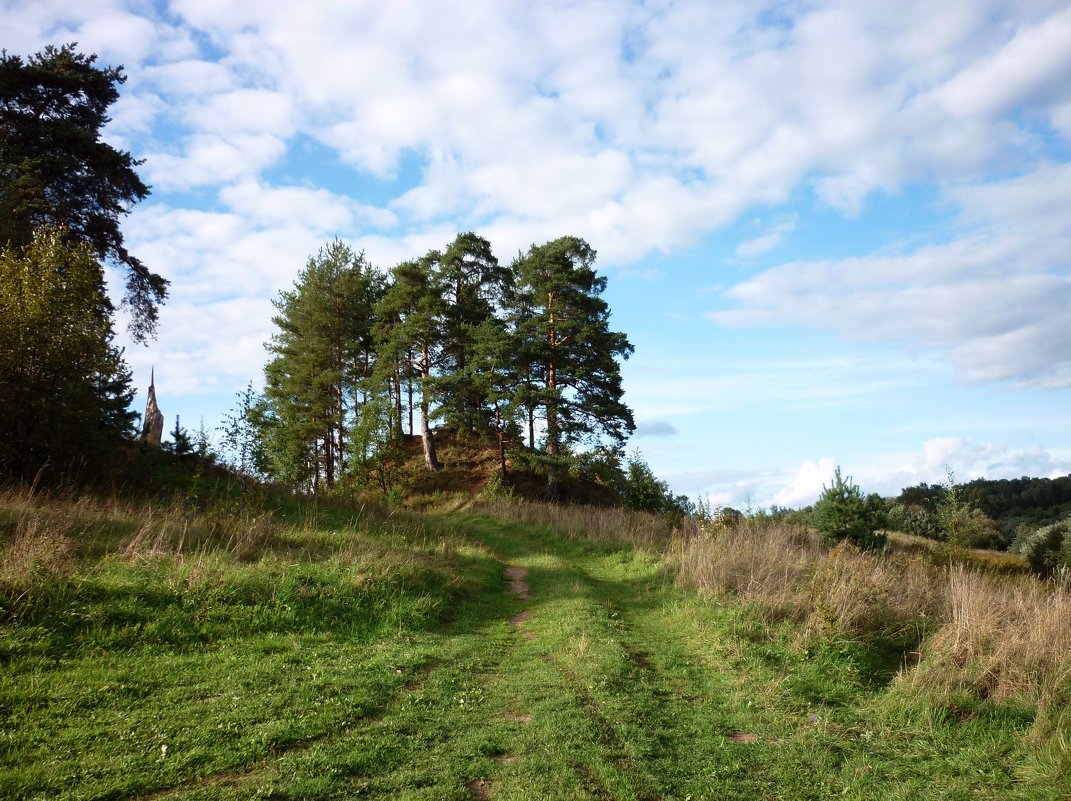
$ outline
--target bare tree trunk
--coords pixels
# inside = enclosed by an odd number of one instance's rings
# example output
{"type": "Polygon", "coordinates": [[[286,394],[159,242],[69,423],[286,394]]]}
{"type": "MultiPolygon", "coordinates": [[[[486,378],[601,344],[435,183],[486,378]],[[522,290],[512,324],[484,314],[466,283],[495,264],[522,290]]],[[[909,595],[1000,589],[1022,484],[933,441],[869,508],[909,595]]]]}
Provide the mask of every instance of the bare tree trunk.
{"type": "Polygon", "coordinates": [[[495,419],[499,445],[499,449],[500,469],[502,478],[506,477],[508,472],[507,467],[505,438],[500,407],[496,400],[495,407],[495,419]]]}
{"type": "MultiPolygon", "coordinates": [[[[408,425],[409,435],[412,436],[414,432],[414,411],[412,374],[410,373],[407,377],[408,411],[408,425]]],[[[412,363],[412,354],[410,351],[409,358],[410,363],[412,363]]]]}
{"type": "Polygon", "coordinates": [[[426,469],[436,472],[440,466],[437,459],[434,440],[429,421],[429,405],[426,392],[427,380],[430,375],[430,354],[426,344],[422,347],[421,358],[421,384],[420,401],[421,423],[421,433],[426,469]]]}

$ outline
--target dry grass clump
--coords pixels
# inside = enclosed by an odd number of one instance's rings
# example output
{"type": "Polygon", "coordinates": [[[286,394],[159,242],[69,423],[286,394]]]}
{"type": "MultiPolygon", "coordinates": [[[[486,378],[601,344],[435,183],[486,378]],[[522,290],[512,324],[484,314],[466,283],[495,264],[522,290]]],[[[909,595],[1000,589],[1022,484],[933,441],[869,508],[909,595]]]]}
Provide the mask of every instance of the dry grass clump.
{"type": "Polygon", "coordinates": [[[25,510],[18,517],[14,527],[13,535],[0,552],[0,582],[15,585],[23,584],[41,573],[50,574],[60,574],[66,572],[73,560],[76,552],[76,542],[71,535],[73,526],[70,518],[47,515],[25,510]]]}
{"type": "Polygon", "coordinates": [[[674,533],[672,526],[665,518],[648,513],[634,511],[619,507],[600,507],[530,502],[508,502],[493,500],[480,500],[478,506],[480,510],[502,520],[541,527],[572,539],[590,539],[602,542],[620,543],[648,550],[660,550],[667,546],[674,533]]]}
{"type": "Polygon", "coordinates": [[[134,561],[208,550],[222,550],[239,559],[245,559],[260,554],[271,542],[277,529],[270,513],[195,511],[177,502],[161,508],[146,507],[141,525],[122,547],[123,556],[134,561]]]}
{"type": "Polygon", "coordinates": [[[900,637],[916,633],[939,610],[939,592],[927,567],[915,561],[889,557],[877,558],[846,543],[832,549],[824,548],[814,534],[802,528],[788,525],[753,525],[747,522],[733,527],[719,527],[703,535],[684,541],[674,554],[679,580],[702,591],[714,593],[730,592],[759,606],[768,620],[791,619],[806,623],[808,632],[819,635],[837,634],[900,637]]]}
{"type": "Polygon", "coordinates": [[[772,619],[805,619],[810,605],[804,589],[823,553],[817,539],[801,528],[779,525],[764,527],[743,524],[731,527],[717,527],[701,535],[682,540],[673,556],[679,580],[703,592],[716,593],[730,592],[746,600],[758,603],[772,619]]]}
{"type": "Polygon", "coordinates": [[[818,561],[807,591],[811,606],[809,624],[818,634],[839,633],[855,635],[875,635],[897,639],[913,639],[920,635],[941,612],[943,601],[941,587],[935,576],[935,568],[920,560],[910,560],[895,556],[877,556],[843,543],[826,552],[818,561]]]}
{"type": "Polygon", "coordinates": [[[943,691],[966,690],[983,698],[1020,699],[1045,705],[1065,695],[1071,676],[1071,590],[1066,583],[1044,582],[1027,576],[1013,579],[988,575],[958,565],[948,568],[942,625],[921,644],[919,666],[903,679],[909,684],[943,691]]]}
{"type": "Polygon", "coordinates": [[[923,690],[942,698],[965,692],[979,698],[1037,704],[1039,712],[1034,735],[1066,730],[1071,714],[1071,581],[1065,576],[1052,581],[979,569],[974,562],[938,566],[927,556],[908,557],[902,553],[862,552],[845,544],[826,550],[806,531],[783,526],[754,526],[746,522],[733,528],[722,528],[680,543],[673,555],[680,581],[707,593],[732,593],[755,603],[769,619],[789,618],[803,622],[810,636],[876,636],[919,642],[917,665],[900,673],[899,685],[911,692],[923,690]]]}
{"type": "Polygon", "coordinates": [[[271,543],[277,528],[269,512],[222,509],[198,510],[179,500],[166,504],[139,503],[116,498],[104,498],[65,493],[48,494],[37,492],[30,485],[0,489],[0,580],[13,585],[22,585],[41,572],[56,575],[71,573],[79,559],[115,552],[130,560],[143,560],[208,550],[225,552],[240,560],[261,553],[271,543]]]}

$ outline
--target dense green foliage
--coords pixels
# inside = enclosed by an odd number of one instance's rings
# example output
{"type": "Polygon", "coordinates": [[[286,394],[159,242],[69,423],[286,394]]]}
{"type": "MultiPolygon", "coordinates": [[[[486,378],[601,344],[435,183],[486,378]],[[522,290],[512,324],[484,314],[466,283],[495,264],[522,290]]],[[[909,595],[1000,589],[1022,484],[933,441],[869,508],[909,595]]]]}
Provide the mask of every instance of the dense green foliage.
{"type": "Polygon", "coordinates": [[[880,497],[875,494],[864,497],[858,485],[853,484],[851,478],[843,479],[839,466],[829,487],[825,487],[812,512],[812,524],[826,541],[836,541],[845,540],[861,548],[881,547],[885,541],[885,535],[877,531],[885,525],[885,506],[880,497]]]}
{"type": "MultiPolygon", "coordinates": [[[[117,220],[150,192],[134,170],[139,163],[130,154],[104,143],[100,133],[108,121],[107,110],[119,99],[118,88],[126,79],[121,68],[102,68],[95,65],[96,56],[78,53],[71,44],[58,48],[51,46],[25,60],[5,52],[0,58],[0,247],[28,246],[38,229],[45,226],[62,231],[66,241],[86,244],[99,260],[109,260],[125,267],[127,278],[125,301],[132,313],[131,334],[142,341],[154,333],[158,307],[166,296],[167,282],[127,251],[117,220]]],[[[104,299],[102,272],[96,279],[104,299]]]]}
{"type": "Polygon", "coordinates": [[[447,247],[395,266],[385,278],[339,241],[331,244],[310,260],[289,291],[277,298],[276,333],[268,347],[274,356],[265,369],[265,394],[228,423],[228,437],[250,454],[253,450],[242,432],[254,424],[266,446],[262,470],[275,480],[308,491],[370,480],[389,492],[399,451],[418,419],[426,469],[439,470],[433,423],[438,422],[458,436],[498,440],[501,474],[507,471],[507,449],[521,452],[523,423],[528,429],[527,464],[539,466],[547,476],[547,495],[556,496],[561,477],[582,448],[606,445],[616,453],[634,427],[631,411],[624,403],[618,361],[633,352],[625,335],[609,330],[609,308],[600,296],[607,282],[593,270],[595,252],[582,240],[568,236],[529,250],[506,269],[498,264],[485,238],[462,232],[447,247]],[[536,427],[543,433],[537,450],[536,427]]]}
{"type": "Polygon", "coordinates": [[[1071,516],[1061,521],[1037,528],[1022,526],[1010,549],[1027,560],[1033,570],[1045,576],[1057,569],[1071,570],[1071,516]]]}
{"type": "MultiPolygon", "coordinates": [[[[983,514],[994,522],[999,536],[990,535],[991,547],[1007,547],[1022,525],[1034,529],[1057,521],[1071,513],[1071,475],[1054,478],[977,479],[955,486],[965,504],[983,514]]],[[[949,489],[946,485],[926,483],[904,489],[896,500],[898,504],[905,508],[904,519],[914,520],[903,530],[930,537],[938,527],[935,517],[927,518],[927,513],[935,516],[949,489]]]]}
{"type": "Polygon", "coordinates": [[[32,477],[47,464],[57,473],[77,469],[85,461],[104,462],[117,440],[132,436],[136,415],[128,411],[132,396],[130,377],[119,350],[112,345],[111,316],[101,292],[101,267],[87,246],[66,244],[60,231],[45,228],[25,246],[0,250],[0,475],[32,477]]]}

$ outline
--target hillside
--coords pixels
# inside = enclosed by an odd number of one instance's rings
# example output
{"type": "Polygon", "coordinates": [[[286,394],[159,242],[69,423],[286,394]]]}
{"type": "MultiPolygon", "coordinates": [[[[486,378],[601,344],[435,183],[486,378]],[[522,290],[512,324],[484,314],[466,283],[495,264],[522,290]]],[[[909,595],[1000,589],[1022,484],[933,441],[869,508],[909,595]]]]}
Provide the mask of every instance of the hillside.
{"type": "MultiPolygon", "coordinates": [[[[743,527],[682,538],[653,517],[607,510],[502,503],[446,515],[413,515],[324,502],[311,506],[276,498],[195,510],[183,503],[142,505],[113,500],[45,498],[14,490],[0,497],[4,549],[0,585],[0,708],[3,712],[0,793],[4,798],[395,798],[474,799],[793,798],[1064,798],[1071,791],[1062,685],[1045,677],[1068,674],[1066,645],[1041,653],[1007,631],[967,631],[968,636],[1005,639],[1028,675],[971,659],[1000,656],[995,645],[967,659],[947,650],[940,573],[815,545],[799,532],[743,527]],[[906,597],[918,602],[893,608],[884,599],[906,597]],[[863,596],[869,617],[850,605],[863,596]]],[[[1030,579],[1000,589],[1021,604],[1044,592],[1065,629],[1069,596],[1030,579]]],[[[964,574],[975,595],[996,579],[964,574]]]]}

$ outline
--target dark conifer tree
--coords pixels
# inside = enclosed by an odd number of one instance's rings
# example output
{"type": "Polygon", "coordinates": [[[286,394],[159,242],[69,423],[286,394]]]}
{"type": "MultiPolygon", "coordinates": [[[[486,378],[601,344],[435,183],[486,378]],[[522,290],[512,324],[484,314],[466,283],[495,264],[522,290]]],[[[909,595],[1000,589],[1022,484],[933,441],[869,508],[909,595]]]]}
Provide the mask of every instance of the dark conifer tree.
{"type": "Polygon", "coordinates": [[[531,398],[543,411],[545,423],[545,453],[548,465],[548,498],[557,498],[561,458],[566,448],[575,443],[604,436],[619,447],[635,428],[631,410],[624,404],[618,358],[626,358],[634,351],[625,334],[609,330],[609,308],[601,296],[607,281],[592,268],[596,254],[584,240],[574,237],[564,237],[532,248],[514,263],[521,300],[530,307],[526,316],[520,317],[516,331],[519,351],[529,354],[538,366],[540,385],[531,398]]]}
{"type": "Polygon", "coordinates": [[[155,333],[158,306],[166,296],[168,282],[126,250],[118,219],[150,192],[134,170],[140,163],[129,154],[104,143],[100,133],[109,120],[107,112],[119,97],[118,88],[126,79],[121,68],[102,68],[95,65],[96,55],[84,56],[72,44],[57,48],[50,46],[26,60],[4,53],[0,58],[0,246],[27,246],[37,229],[45,225],[63,231],[68,241],[87,244],[98,259],[116,262],[127,271],[125,303],[132,311],[130,330],[135,339],[144,340],[155,333]]]}
{"type": "Polygon", "coordinates": [[[385,363],[401,366],[393,379],[399,415],[401,410],[401,382],[405,372],[415,376],[419,393],[419,407],[425,464],[429,470],[438,470],[439,466],[431,424],[434,384],[433,375],[439,363],[441,352],[444,303],[435,281],[441,258],[437,251],[429,251],[423,258],[398,264],[392,271],[392,282],[377,310],[379,318],[390,323],[384,326],[380,354],[385,363]]]}
{"type": "Polygon", "coordinates": [[[474,361],[477,335],[489,336],[510,289],[511,272],[499,264],[492,252],[490,243],[484,238],[470,232],[458,235],[442,254],[436,277],[444,302],[442,313],[442,355],[440,376],[436,382],[436,395],[439,401],[439,415],[446,425],[461,433],[482,433],[492,430],[492,412],[488,406],[484,391],[475,372],[478,368],[474,361]]]}

